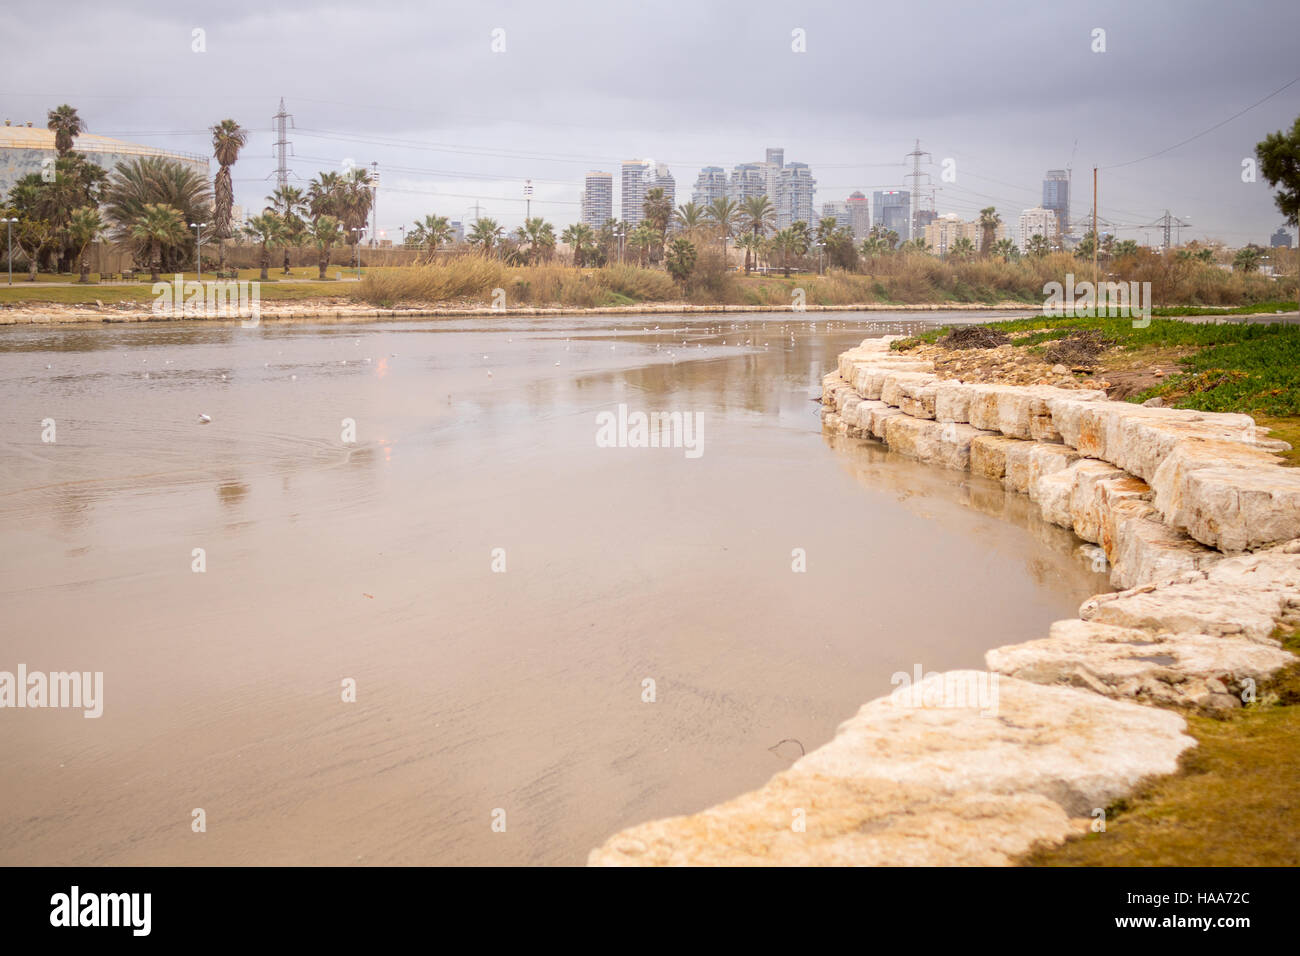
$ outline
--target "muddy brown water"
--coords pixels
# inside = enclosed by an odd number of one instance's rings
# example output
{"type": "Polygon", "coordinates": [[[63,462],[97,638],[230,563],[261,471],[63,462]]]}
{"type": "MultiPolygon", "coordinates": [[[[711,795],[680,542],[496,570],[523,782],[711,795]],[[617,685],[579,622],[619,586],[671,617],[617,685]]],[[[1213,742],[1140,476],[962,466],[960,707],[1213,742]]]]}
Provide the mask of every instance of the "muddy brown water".
{"type": "Polygon", "coordinates": [[[103,672],[103,716],[90,720],[75,710],[0,708],[0,863],[23,864],[576,864],[617,829],[657,817],[692,812],[755,787],[828,738],[862,703],[889,691],[894,672],[979,666],[986,648],[1037,637],[1107,583],[1074,553],[1078,541],[1034,518],[1026,501],[986,482],[908,462],[874,443],[823,436],[813,395],[840,352],[868,335],[919,328],[922,320],[871,316],[638,316],[336,324],[86,326],[0,329],[0,670],[103,672]],[[703,450],[598,446],[598,413],[626,409],[700,415],[703,450]],[[207,832],[192,831],[193,810],[203,809],[207,832]],[[355,443],[344,443],[344,419],[355,421],[355,443]]]}

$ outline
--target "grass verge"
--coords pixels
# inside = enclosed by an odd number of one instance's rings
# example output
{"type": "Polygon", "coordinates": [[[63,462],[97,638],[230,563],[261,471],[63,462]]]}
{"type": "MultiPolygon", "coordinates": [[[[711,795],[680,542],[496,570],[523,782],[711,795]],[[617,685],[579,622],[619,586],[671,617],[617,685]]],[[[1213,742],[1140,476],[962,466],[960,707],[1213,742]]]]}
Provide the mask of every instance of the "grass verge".
{"type": "MultiPolygon", "coordinates": [[[[1184,754],[1177,774],[1147,782],[1137,792],[1107,808],[1107,830],[1070,839],[1062,845],[1034,850],[1020,861],[1031,866],[1291,866],[1300,865],[1300,664],[1293,664],[1261,687],[1258,701],[1222,719],[1198,716],[1188,717],[1189,731],[1199,745],[1184,754]]],[[[1283,640],[1288,649],[1300,653],[1300,630],[1283,640]]]]}

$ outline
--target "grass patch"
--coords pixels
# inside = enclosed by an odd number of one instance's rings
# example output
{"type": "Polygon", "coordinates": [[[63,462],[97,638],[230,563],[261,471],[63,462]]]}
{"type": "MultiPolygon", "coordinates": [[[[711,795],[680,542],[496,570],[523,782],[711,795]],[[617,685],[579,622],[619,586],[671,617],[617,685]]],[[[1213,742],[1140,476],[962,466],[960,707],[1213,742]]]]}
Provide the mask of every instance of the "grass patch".
{"type": "MultiPolygon", "coordinates": [[[[1133,795],[1112,805],[1107,812],[1107,832],[1075,837],[1060,846],[1033,851],[1020,862],[1035,866],[1294,866],[1300,863],[1300,664],[1294,664],[1280,672],[1261,689],[1259,701],[1223,719],[1195,716],[1188,718],[1189,731],[1199,745],[1184,754],[1177,774],[1148,782],[1133,795]]],[[[1284,646],[1300,653],[1299,630],[1286,637],[1284,646]]]]}
{"type": "MultiPolygon", "coordinates": [[[[12,287],[0,286],[0,305],[25,306],[38,307],[42,305],[95,305],[96,300],[108,305],[136,303],[146,307],[154,301],[151,283],[140,283],[81,286],[31,286],[20,288],[17,283],[12,287]]],[[[342,293],[338,282],[329,280],[278,284],[267,282],[260,285],[260,296],[263,301],[286,301],[335,297],[342,293]]]]}

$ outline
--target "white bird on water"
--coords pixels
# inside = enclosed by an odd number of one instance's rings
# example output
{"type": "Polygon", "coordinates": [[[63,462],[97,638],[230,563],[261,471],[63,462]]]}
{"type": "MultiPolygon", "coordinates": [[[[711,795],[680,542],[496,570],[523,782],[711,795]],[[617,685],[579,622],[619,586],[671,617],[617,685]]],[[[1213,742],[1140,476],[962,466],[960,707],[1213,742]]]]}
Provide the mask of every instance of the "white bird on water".
{"type": "Polygon", "coordinates": [[[199,423],[206,424],[211,422],[211,417],[206,414],[200,413],[198,417],[199,423]]]}

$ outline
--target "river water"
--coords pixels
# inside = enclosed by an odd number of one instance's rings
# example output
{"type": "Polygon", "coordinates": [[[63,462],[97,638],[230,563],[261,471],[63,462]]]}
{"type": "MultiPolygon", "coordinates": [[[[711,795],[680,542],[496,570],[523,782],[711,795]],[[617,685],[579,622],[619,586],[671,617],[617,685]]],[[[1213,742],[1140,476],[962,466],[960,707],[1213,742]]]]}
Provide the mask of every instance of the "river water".
{"type": "Polygon", "coordinates": [[[71,709],[0,708],[0,862],[54,864],[574,864],[616,830],[652,818],[695,811],[755,787],[831,735],[865,700],[889,692],[894,672],[979,666],[984,649],[1037,637],[1107,583],[1073,552],[1077,543],[991,483],[901,460],[874,443],[823,437],[814,396],[839,352],[869,336],[926,323],[878,314],[511,318],[391,323],[154,324],[0,328],[0,670],[103,672],[102,717],[71,709]],[[678,411],[700,425],[695,447],[601,447],[598,414],[678,411]]]}

